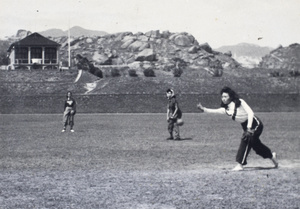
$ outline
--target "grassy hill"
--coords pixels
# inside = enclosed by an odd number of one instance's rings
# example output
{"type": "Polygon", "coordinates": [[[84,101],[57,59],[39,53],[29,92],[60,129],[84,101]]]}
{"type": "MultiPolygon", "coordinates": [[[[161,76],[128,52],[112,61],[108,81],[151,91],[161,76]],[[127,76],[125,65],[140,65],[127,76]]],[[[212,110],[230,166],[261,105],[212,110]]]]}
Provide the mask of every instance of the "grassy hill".
{"type": "Polygon", "coordinates": [[[182,109],[186,112],[197,112],[196,104],[200,101],[209,107],[218,107],[220,102],[219,93],[220,89],[224,86],[229,86],[236,90],[242,98],[246,99],[251,106],[256,111],[300,111],[299,98],[300,81],[299,77],[268,77],[268,70],[263,73],[255,73],[255,71],[233,72],[225,72],[222,77],[212,77],[209,73],[204,70],[195,70],[191,69],[183,73],[181,77],[173,77],[169,75],[164,75],[163,71],[156,71],[156,77],[147,77],[143,76],[133,77],[128,76],[110,77],[99,78],[83,70],[81,76],[78,80],[78,70],[73,70],[60,72],[51,70],[13,71],[0,71],[0,113],[61,113],[65,96],[67,91],[73,92],[79,104],[78,112],[87,113],[96,113],[101,112],[105,113],[126,112],[131,113],[152,112],[156,112],[160,113],[165,111],[165,90],[172,87],[178,95],[182,109]]]}
{"type": "Polygon", "coordinates": [[[78,94],[164,94],[165,90],[172,87],[179,94],[217,94],[223,86],[230,86],[238,92],[245,94],[295,94],[299,93],[299,78],[291,77],[268,77],[270,70],[254,69],[237,69],[233,71],[224,71],[223,77],[213,77],[204,70],[190,69],[186,69],[181,77],[175,77],[168,75],[161,71],[155,71],[156,77],[147,77],[143,76],[133,77],[128,76],[110,77],[99,78],[83,70],[80,79],[75,83],[79,70],[73,70],[67,71],[39,70],[25,71],[21,70],[17,71],[0,71],[0,95],[13,95],[64,94],[68,89],[78,94]],[[93,89],[88,92],[87,85],[93,84],[93,89]]]}

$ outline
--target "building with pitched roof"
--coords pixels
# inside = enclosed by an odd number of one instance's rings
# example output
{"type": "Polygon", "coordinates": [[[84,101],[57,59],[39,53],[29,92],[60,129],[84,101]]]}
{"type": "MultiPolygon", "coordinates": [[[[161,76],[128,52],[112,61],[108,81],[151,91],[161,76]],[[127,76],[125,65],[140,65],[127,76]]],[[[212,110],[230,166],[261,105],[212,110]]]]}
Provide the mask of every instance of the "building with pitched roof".
{"type": "Polygon", "coordinates": [[[10,45],[8,50],[9,62],[9,69],[28,68],[28,69],[35,68],[43,68],[41,69],[50,68],[59,68],[59,52],[60,44],[57,43],[51,40],[46,38],[38,33],[33,33],[25,38],[10,45]]]}

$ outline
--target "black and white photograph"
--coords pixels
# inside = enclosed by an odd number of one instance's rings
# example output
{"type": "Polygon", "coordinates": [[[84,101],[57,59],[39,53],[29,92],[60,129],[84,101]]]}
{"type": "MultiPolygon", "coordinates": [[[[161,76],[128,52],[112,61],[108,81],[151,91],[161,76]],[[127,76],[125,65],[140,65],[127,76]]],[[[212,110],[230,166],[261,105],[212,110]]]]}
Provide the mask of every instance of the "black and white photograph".
{"type": "Polygon", "coordinates": [[[1,9],[0,16],[0,209],[9,209],[205,209],[300,209],[300,0],[151,0],[0,0],[1,9]]]}

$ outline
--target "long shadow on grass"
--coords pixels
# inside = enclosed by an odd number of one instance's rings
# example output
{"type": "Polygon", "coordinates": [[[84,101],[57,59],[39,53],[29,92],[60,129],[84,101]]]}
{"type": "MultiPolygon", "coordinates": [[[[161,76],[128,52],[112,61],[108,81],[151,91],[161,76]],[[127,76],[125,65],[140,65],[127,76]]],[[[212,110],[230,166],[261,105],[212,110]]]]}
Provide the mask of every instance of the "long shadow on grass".
{"type": "Polygon", "coordinates": [[[179,141],[192,140],[192,138],[181,138],[179,141]]]}
{"type": "Polygon", "coordinates": [[[166,140],[173,141],[181,141],[190,140],[194,140],[191,138],[181,138],[178,140],[172,139],[168,139],[166,140]]]}
{"type": "Polygon", "coordinates": [[[271,167],[244,167],[244,171],[248,171],[259,170],[268,170],[277,169],[279,168],[271,167]]]}

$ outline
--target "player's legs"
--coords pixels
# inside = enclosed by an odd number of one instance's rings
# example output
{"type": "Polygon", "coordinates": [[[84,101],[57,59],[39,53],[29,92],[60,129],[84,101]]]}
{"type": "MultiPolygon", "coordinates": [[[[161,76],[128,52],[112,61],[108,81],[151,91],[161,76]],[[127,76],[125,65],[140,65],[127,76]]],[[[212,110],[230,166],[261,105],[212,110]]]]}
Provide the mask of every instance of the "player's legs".
{"type": "Polygon", "coordinates": [[[174,134],[175,140],[180,140],[180,136],[179,127],[176,122],[176,120],[175,120],[174,124],[174,128],[173,131],[174,129],[174,134]]]}
{"type": "MultiPolygon", "coordinates": [[[[251,136],[247,136],[243,135],[243,136],[241,139],[240,145],[236,156],[236,161],[241,165],[246,165],[247,163],[247,158],[250,152],[251,148],[253,148],[254,145],[255,147],[256,140],[260,138],[259,137],[261,134],[263,129],[263,125],[261,121],[256,117],[253,121],[252,125],[252,129],[254,129],[254,134],[251,136]]],[[[241,124],[244,132],[248,131],[247,130],[247,125],[248,121],[245,121],[245,122],[241,124]]]]}
{"type": "Polygon", "coordinates": [[[74,130],[73,128],[74,124],[74,115],[76,114],[71,114],[70,112],[69,118],[69,122],[72,133],[74,130]]]}
{"type": "Polygon", "coordinates": [[[272,153],[270,149],[265,145],[263,144],[259,138],[255,138],[253,137],[252,143],[252,147],[253,149],[256,153],[257,154],[264,158],[269,158],[271,159],[272,157],[272,153]]]}
{"type": "Polygon", "coordinates": [[[263,124],[260,122],[259,126],[257,128],[254,133],[253,137],[251,138],[251,142],[250,142],[253,149],[256,153],[264,158],[272,158],[272,153],[270,149],[265,145],[261,142],[260,138],[259,138],[263,130],[263,124]]]}
{"type": "Polygon", "coordinates": [[[167,139],[173,139],[173,134],[174,124],[174,120],[169,119],[168,122],[168,131],[170,135],[171,136],[167,139]]]}
{"type": "Polygon", "coordinates": [[[239,147],[236,157],[236,162],[237,162],[242,165],[246,165],[247,163],[247,159],[248,155],[250,152],[251,148],[251,144],[249,143],[249,139],[244,139],[246,138],[242,137],[239,147]]]}
{"type": "Polygon", "coordinates": [[[71,112],[70,108],[66,108],[63,114],[63,131],[62,129],[63,133],[66,129],[66,125],[67,126],[69,122],[70,110],[71,112]]]}

